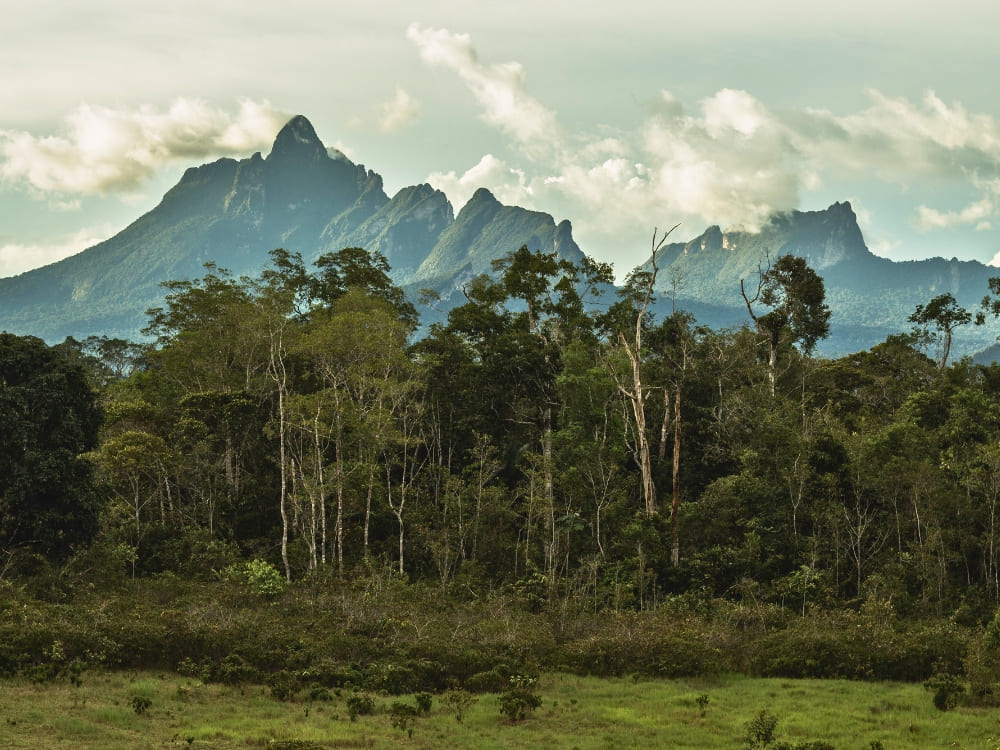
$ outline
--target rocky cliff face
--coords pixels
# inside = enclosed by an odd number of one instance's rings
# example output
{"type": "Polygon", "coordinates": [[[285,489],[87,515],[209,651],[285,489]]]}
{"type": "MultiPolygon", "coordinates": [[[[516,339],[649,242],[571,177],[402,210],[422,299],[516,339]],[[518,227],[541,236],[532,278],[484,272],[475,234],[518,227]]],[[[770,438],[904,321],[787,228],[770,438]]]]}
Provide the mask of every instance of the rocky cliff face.
{"type": "MultiPolygon", "coordinates": [[[[920,305],[941,293],[952,292],[961,304],[974,309],[986,291],[988,278],[997,272],[979,263],[939,259],[897,263],[875,256],[867,248],[855,214],[849,203],[836,203],[821,211],[804,212],[794,211],[775,215],[759,232],[725,231],[714,225],[690,242],[673,244],[665,248],[659,262],[661,270],[660,287],[666,294],[670,278],[681,278],[679,303],[695,313],[701,323],[716,326],[737,325],[746,317],[740,294],[741,279],[753,283],[770,262],[787,253],[802,257],[824,278],[827,300],[833,312],[830,338],[820,345],[820,351],[829,354],[845,353],[868,348],[884,340],[887,335],[911,329],[907,317],[920,305]]],[[[989,333],[970,327],[959,334],[963,351],[974,351],[988,343],[989,333]]]]}

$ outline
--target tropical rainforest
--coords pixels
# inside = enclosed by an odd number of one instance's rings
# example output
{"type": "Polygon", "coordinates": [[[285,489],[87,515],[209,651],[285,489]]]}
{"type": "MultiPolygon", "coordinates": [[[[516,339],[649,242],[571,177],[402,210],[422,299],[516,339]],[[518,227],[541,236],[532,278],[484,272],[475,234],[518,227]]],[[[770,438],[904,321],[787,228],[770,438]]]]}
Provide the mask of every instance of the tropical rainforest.
{"type": "Polygon", "coordinates": [[[831,360],[813,356],[831,317],[820,278],[802,259],[783,255],[732,292],[749,314],[744,327],[713,331],[654,297],[657,255],[614,292],[611,267],[520,248],[464,286],[465,302],[423,330],[416,309],[390,280],[384,257],[355,247],[323,255],[309,268],[296,253],[276,249],[259,277],[237,277],[209,263],[201,279],[167,283],[165,305],[149,311],[144,344],[99,336],[50,346],[31,336],[0,335],[0,672],[49,678],[96,666],[169,668],[217,680],[270,680],[279,692],[293,685],[362,685],[392,691],[504,685],[511,675],[555,667],[583,673],[675,675],[733,671],[767,675],[931,680],[989,703],[1000,691],[1000,367],[948,360],[950,336],[958,326],[994,322],[998,288],[984,289],[984,308],[966,312],[945,294],[913,311],[913,334],[895,335],[869,350],[831,360]]]}

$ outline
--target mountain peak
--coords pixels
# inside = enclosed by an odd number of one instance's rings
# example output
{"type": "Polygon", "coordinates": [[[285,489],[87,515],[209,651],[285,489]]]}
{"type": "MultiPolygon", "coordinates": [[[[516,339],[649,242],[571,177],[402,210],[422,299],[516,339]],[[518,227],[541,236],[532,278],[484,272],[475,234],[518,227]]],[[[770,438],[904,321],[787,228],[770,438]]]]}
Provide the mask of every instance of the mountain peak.
{"type": "Polygon", "coordinates": [[[284,158],[290,156],[312,160],[327,158],[327,151],[308,119],[300,114],[290,120],[284,125],[277,135],[268,158],[284,158]]]}

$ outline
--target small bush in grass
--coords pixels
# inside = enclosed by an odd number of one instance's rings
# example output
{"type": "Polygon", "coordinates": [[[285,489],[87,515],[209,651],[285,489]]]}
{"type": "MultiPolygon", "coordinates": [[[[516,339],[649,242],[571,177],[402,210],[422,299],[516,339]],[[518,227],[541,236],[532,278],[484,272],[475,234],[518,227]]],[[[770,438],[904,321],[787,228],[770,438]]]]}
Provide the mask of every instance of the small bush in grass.
{"type": "Polygon", "coordinates": [[[945,672],[938,672],[924,682],[924,687],[934,692],[933,701],[936,708],[941,711],[946,711],[954,708],[957,704],[960,695],[965,692],[965,687],[960,678],[955,675],[945,672]]]}
{"type": "Polygon", "coordinates": [[[426,692],[415,693],[414,696],[418,713],[426,715],[430,713],[433,699],[431,694],[426,692]]]}
{"type": "Polygon", "coordinates": [[[393,727],[407,732],[410,737],[412,737],[412,728],[411,724],[418,714],[418,709],[414,706],[401,702],[394,702],[391,706],[389,710],[391,721],[393,727]]]}
{"type": "Polygon", "coordinates": [[[249,663],[241,656],[237,654],[230,654],[221,660],[218,671],[220,680],[231,685],[235,685],[258,682],[261,676],[259,670],[249,663]]]}
{"type": "Polygon", "coordinates": [[[745,725],[744,741],[749,749],[754,750],[766,748],[774,741],[778,718],[765,709],[761,709],[755,717],[745,725]]]}
{"type": "Polygon", "coordinates": [[[473,675],[465,681],[465,685],[470,691],[480,693],[497,693],[503,690],[509,683],[509,676],[495,670],[485,672],[480,672],[473,675]]]}
{"type": "Polygon", "coordinates": [[[710,701],[708,694],[701,694],[696,698],[696,702],[699,708],[699,713],[701,717],[705,716],[707,712],[707,707],[710,701]]]}
{"type": "Polygon", "coordinates": [[[299,686],[297,680],[294,675],[286,670],[282,670],[269,676],[267,682],[271,690],[272,696],[278,700],[283,701],[288,701],[292,700],[299,686]]]}
{"type": "Polygon", "coordinates": [[[309,697],[310,701],[328,702],[332,701],[332,697],[328,689],[318,683],[314,683],[310,686],[309,697]]]}
{"type": "Polygon", "coordinates": [[[499,696],[500,707],[500,713],[507,716],[513,722],[518,722],[523,720],[542,704],[542,698],[529,689],[517,687],[513,687],[499,696]]]}
{"type": "Polygon", "coordinates": [[[131,699],[130,703],[136,715],[144,715],[152,705],[151,699],[145,696],[135,696],[131,699]]]}
{"type": "Polygon", "coordinates": [[[346,702],[351,722],[356,721],[358,715],[370,715],[374,710],[375,701],[371,695],[364,693],[356,693],[347,697],[346,702]]]}
{"type": "Polygon", "coordinates": [[[464,690],[450,690],[443,696],[443,701],[455,711],[456,721],[462,722],[465,713],[478,699],[470,693],[464,690]]]}
{"type": "Polygon", "coordinates": [[[413,669],[407,665],[400,665],[389,663],[374,663],[365,668],[364,673],[363,686],[369,690],[383,692],[393,695],[399,695],[408,693],[419,687],[417,678],[413,669]]]}

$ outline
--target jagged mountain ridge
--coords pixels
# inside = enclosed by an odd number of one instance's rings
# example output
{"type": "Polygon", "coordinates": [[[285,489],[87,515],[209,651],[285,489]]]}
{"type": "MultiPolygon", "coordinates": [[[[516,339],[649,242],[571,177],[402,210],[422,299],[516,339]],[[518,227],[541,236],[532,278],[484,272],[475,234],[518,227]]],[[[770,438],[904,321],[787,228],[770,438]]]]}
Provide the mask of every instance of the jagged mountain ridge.
{"type": "MultiPolygon", "coordinates": [[[[298,115],[281,128],[266,159],[259,152],[244,160],[224,159],[188,169],[159,205],[108,240],[57,263],[0,281],[0,330],[37,335],[51,341],[97,334],[135,338],[145,323],[145,310],[162,303],[161,281],[200,277],[208,260],[237,274],[257,275],[276,246],[299,252],[310,262],[323,253],[355,245],[386,255],[394,278],[414,299],[419,288],[433,288],[442,296],[444,308],[462,301],[461,283],[489,269],[492,260],[523,245],[576,260],[583,258],[568,220],[557,224],[549,214],[501,204],[489,191],[480,188],[456,216],[446,195],[426,184],[407,187],[389,198],[378,174],[325,147],[306,118],[298,115]]],[[[777,213],[760,232],[724,231],[714,225],[693,240],[668,244],[659,256],[661,305],[671,293],[671,279],[681,278],[675,304],[692,312],[700,323],[717,327],[741,324],[747,317],[739,292],[741,278],[753,284],[761,264],[789,252],[803,256],[824,279],[832,312],[831,337],[821,345],[821,353],[840,354],[867,348],[908,327],[906,318],[918,304],[949,291],[964,305],[973,309],[986,291],[988,279],[999,272],[980,263],[939,258],[899,263],[873,255],[868,249],[849,203],[836,203],[823,211],[777,213]]],[[[968,327],[957,336],[957,353],[971,353],[993,342],[995,329],[968,327]]]]}
{"type": "Polygon", "coordinates": [[[405,188],[389,199],[380,176],[323,145],[306,117],[296,116],[280,130],[266,159],[259,152],[244,160],[223,159],[186,170],[178,183],[165,194],[159,205],[108,240],[52,265],[0,280],[0,330],[36,335],[53,342],[71,335],[80,339],[92,334],[137,338],[146,321],[145,311],[163,302],[162,281],[200,277],[209,261],[238,275],[260,273],[271,249],[280,247],[299,253],[309,262],[326,252],[357,246],[383,253],[391,264],[396,283],[435,288],[445,299],[454,292],[457,281],[489,270],[491,260],[524,245],[547,252],[557,249],[575,261],[583,257],[566,221],[557,226],[551,215],[500,204],[488,191],[482,190],[455,216],[446,195],[425,184],[405,188]]]}
{"type": "MultiPolygon", "coordinates": [[[[891,334],[911,330],[907,319],[917,306],[942,293],[951,293],[966,309],[975,310],[988,290],[988,279],[1000,271],[978,262],[939,258],[917,261],[898,262],[874,255],[866,245],[851,204],[843,202],[821,211],[777,213],[759,232],[725,231],[714,225],[691,241],[667,244],[658,256],[660,297],[671,294],[671,279],[681,279],[676,295],[677,305],[693,312],[701,323],[717,327],[736,325],[747,319],[739,283],[744,279],[751,297],[760,271],[783,254],[802,256],[824,280],[828,304],[832,310],[830,338],[818,347],[823,354],[842,354],[870,348],[891,334]]],[[[970,355],[996,340],[997,328],[967,326],[956,333],[956,353],[970,355]]]]}

